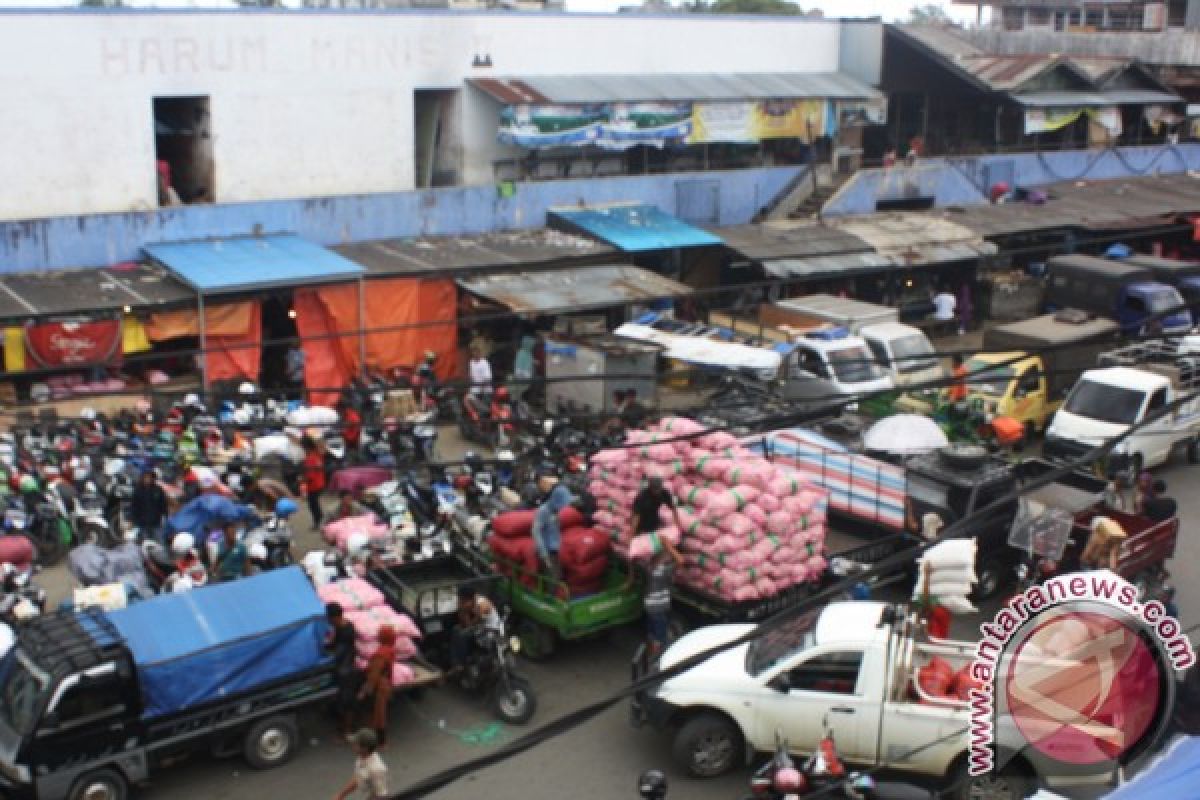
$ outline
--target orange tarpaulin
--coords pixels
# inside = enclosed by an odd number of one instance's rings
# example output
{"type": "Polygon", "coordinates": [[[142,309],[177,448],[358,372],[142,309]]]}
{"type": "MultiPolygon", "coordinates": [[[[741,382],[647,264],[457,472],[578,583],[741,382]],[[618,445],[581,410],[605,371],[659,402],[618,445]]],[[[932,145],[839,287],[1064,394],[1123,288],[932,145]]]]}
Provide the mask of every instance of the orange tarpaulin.
{"type": "MultiPolygon", "coordinates": [[[[243,336],[254,327],[258,328],[260,319],[257,300],[214,305],[205,308],[205,336],[243,336]]],[[[179,337],[199,335],[198,314],[194,309],[152,313],[145,325],[146,333],[150,340],[157,342],[179,337]]]]}
{"type": "Polygon", "coordinates": [[[241,380],[258,381],[261,363],[262,343],[261,304],[254,300],[251,305],[249,326],[241,334],[227,335],[211,335],[206,330],[207,362],[207,380],[212,381],[241,380]]]}
{"type": "MultiPolygon", "coordinates": [[[[367,366],[380,370],[417,365],[426,349],[438,353],[438,375],[446,380],[456,374],[457,342],[456,335],[457,293],[454,281],[395,278],[369,281],[364,288],[365,321],[359,321],[359,288],[354,283],[295,291],[298,330],[304,342],[306,386],[312,389],[332,389],[345,386],[360,367],[359,327],[365,330],[364,341],[367,366]],[[325,339],[318,338],[333,333],[348,334],[325,339]]],[[[310,401],[326,404],[336,400],[336,393],[321,392],[310,401]]]]}

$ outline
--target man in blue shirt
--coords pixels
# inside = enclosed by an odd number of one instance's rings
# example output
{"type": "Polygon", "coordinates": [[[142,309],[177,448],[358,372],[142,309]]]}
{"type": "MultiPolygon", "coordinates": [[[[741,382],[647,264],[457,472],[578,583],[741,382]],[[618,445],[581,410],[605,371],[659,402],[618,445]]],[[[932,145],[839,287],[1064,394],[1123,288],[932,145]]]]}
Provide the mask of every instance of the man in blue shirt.
{"type": "Polygon", "coordinates": [[[533,527],[533,535],[540,558],[550,573],[557,579],[562,577],[558,557],[561,539],[559,520],[559,513],[572,503],[573,498],[570,492],[560,481],[553,469],[545,468],[539,471],[537,483],[543,499],[537,509],[533,527]]]}

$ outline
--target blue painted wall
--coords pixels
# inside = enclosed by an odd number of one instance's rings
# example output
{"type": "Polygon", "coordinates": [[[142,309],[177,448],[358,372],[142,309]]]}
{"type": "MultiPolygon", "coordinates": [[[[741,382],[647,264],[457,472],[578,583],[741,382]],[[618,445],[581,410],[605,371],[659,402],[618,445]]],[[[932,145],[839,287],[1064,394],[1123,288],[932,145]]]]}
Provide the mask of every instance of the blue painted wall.
{"type": "Polygon", "coordinates": [[[916,166],[862,170],[843,186],[824,207],[823,213],[828,216],[873,213],[879,200],[895,200],[913,196],[934,197],[936,207],[985,204],[988,187],[1001,180],[1015,187],[1040,186],[1063,181],[1112,179],[1180,173],[1200,168],[1200,142],[1176,145],[978,156],[974,157],[922,159],[916,166]]]}
{"type": "Polygon", "coordinates": [[[501,197],[494,186],[464,187],[384,194],[182,207],[153,211],[0,222],[0,272],[103,266],[138,258],[142,244],[260,233],[293,232],[324,245],[419,235],[451,235],[545,226],[546,209],[555,206],[590,205],[627,201],[652,204],[673,215],[694,219],[699,224],[722,226],[744,224],[786,188],[802,170],[796,166],[739,170],[517,184],[513,197],[501,197]]]}

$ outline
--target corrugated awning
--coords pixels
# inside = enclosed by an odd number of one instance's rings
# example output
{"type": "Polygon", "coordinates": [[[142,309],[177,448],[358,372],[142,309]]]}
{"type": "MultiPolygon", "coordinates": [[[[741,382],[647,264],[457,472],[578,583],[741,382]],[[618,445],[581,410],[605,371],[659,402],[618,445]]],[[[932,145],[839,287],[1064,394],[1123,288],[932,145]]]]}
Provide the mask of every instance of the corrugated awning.
{"type": "Polygon", "coordinates": [[[1015,93],[1010,95],[1014,101],[1023,106],[1040,108],[1047,107],[1081,108],[1086,107],[1104,107],[1114,105],[1114,101],[1108,98],[1103,94],[1095,92],[1073,91],[1047,91],[1043,92],[1015,93]]]}
{"type": "Polygon", "coordinates": [[[621,204],[603,207],[550,209],[547,213],[547,220],[551,227],[592,236],[625,252],[640,252],[687,247],[717,245],[723,244],[721,237],[686,223],[662,211],[655,206],[640,204],[621,204]]]}
{"type": "Polygon", "coordinates": [[[1185,103],[1184,99],[1174,93],[1145,89],[1114,89],[1106,90],[1102,93],[1110,104],[1127,105],[1155,104],[1166,105],[1185,103]]]}
{"type": "Polygon", "coordinates": [[[689,295],[693,292],[690,287],[642,268],[623,265],[607,265],[561,270],[497,274],[458,279],[458,285],[469,292],[486,298],[517,312],[566,312],[607,307],[689,295]]]}
{"type": "Polygon", "coordinates": [[[470,83],[505,105],[589,104],[644,101],[696,101],[703,102],[784,99],[874,100],[883,96],[880,92],[855,78],[840,72],[822,73],[746,73],[567,75],[510,77],[470,79],[470,83]]]}
{"type": "Polygon", "coordinates": [[[717,229],[715,233],[723,239],[727,247],[747,259],[758,261],[818,257],[849,253],[871,253],[872,247],[860,238],[835,227],[813,222],[782,221],[717,229]]]}
{"type": "Polygon", "coordinates": [[[364,271],[362,267],[330,250],[291,234],[269,235],[147,245],[143,249],[149,256],[198,293],[209,295],[344,281],[358,278],[364,271]]]}
{"type": "Polygon", "coordinates": [[[766,274],[772,277],[783,278],[803,277],[805,278],[829,275],[846,275],[882,271],[894,266],[892,260],[873,252],[851,253],[833,256],[821,256],[806,258],[789,258],[762,260],[761,264],[766,274]]]}
{"type": "Polygon", "coordinates": [[[160,307],[193,300],[195,294],[160,267],[142,264],[129,264],[122,267],[78,269],[6,274],[0,277],[0,320],[10,321],[38,317],[75,315],[91,312],[111,312],[129,308],[160,307]]]}

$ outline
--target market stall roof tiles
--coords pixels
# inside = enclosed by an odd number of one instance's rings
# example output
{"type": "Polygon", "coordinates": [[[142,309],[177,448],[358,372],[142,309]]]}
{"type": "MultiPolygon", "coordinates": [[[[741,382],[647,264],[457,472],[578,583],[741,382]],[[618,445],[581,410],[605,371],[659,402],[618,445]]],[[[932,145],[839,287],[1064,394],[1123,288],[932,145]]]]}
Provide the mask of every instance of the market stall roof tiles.
{"type": "Polygon", "coordinates": [[[361,266],[328,249],[292,234],[267,235],[153,244],[143,247],[147,255],[160,264],[197,293],[211,295],[354,280],[365,272],[361,266]]]}
{"type": "Polygon", "coordinates": [[[705,230],[688,224],[662,211],[655,206],[635,203],[593,207],[552,208],[547,213],[547,220],[551,227],[586,234],[626,252],[639,252],[686,247],[719,245],[723,243],[721,238],[705,230]]]}
{"type": "Polygon", "coordinates": [[[15,320],[121,310],[125,307],[136,308],[160,307],[193,300],[194,293],[157,265],[131,263],[114,267],[11,273],[0,276],[0,320],[15,320]]]}
{"type": "Polygon", "coordinates": [[[518,312],[546,313],[585,310],[690,295],[693,290],[687,286],[646,269],[625,265],[603,265],[570,269],[485,275],[460,279],[456,282],[463,289],[518,312]]]}
{"type": "Polygon", "coordinates": [[[331,250],[366,268],[366,277],[401,276],[437,276],[447,272],[466,273],[500,268],[548,266],[611,257],[614,252],[612,247],[588,237],[549,229],[537,229],[454,236],[432,236],[389,239],[334,246],[331,250]]]}
{"type": "Polygon", "coordinates": [[[714,229],[714,233],[721,237],[729,248],[748,260],[757,261],[772,259],[801,258],[866,253],[872,252],[872,247],[862,239],[848,232],[816,222],[792,220],[780,220],[758,224],[714,229]]]}
{"type": "Polygon", "coordinates": [[[595,104],[619,102],[680,101],[712,102],[781,99],[875,100],[883,96],[879,91],[851,76],[840,72],[819,73],[749,73],[566,75],[525,76],[471,79],[470,83],[505,105],[550,104],[595,104]]]}

